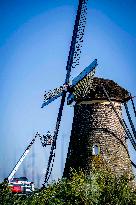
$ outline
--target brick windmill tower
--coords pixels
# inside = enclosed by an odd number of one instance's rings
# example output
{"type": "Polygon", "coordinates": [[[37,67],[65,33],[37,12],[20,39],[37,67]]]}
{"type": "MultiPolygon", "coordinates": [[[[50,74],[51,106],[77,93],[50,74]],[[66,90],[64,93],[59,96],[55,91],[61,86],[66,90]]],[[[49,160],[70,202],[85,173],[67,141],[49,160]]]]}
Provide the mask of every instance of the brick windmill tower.
{"type": "Polygon", "coordinates": [[[98,166],[101,161],[112,171],[119,174],[126,172],[132,173],[130,157],[129,156],[126,141],[126,135],[124,130],[118,118],[104,92],[101,85],[104,85],[117,112],[121,120],[122,118],[122,103],[129,101],[129,95],[128,91],[118,85],[114,81],[95,77],[92,82],[91,85],[87,87],[83,86],[82,82],[80,83],[81,87],[77,89],[76,103],[74,107],[74,115],[72,127],[71,135],[67,157],[64,172],[64,176],[67,177],[70,171],[70,167],[77,170],[80,168],[86,172],[86,173],[90,173],[92,166],[98,166]]]}

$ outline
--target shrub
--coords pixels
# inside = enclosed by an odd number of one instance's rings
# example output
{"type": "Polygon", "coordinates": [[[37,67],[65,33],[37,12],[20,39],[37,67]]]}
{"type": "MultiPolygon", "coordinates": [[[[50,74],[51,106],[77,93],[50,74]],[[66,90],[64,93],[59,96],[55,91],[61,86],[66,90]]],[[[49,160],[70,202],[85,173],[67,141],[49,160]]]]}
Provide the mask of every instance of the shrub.
{"type": "Polygon", "coordinates": [[[73,170],[71,174],[69,179],[63,178],[57,181],[50,184],[43,189],[39,190],[39,192],[35,193],[30,196],[24,196],[12,195],[6,183],[4,182],[0,184],[0,204],[5,205],[32,205],[57,205],[55,204],[61,205],[65,204],[66,205],[78,205],[76,204],[83,205],[136,205],[136,191],[132,188],[130,182],[134,179],[132,179],[126,174],[118,176],[111,172],[102,170],[93,170],[88,177],[81,171],[77,172],[73,170]]]}

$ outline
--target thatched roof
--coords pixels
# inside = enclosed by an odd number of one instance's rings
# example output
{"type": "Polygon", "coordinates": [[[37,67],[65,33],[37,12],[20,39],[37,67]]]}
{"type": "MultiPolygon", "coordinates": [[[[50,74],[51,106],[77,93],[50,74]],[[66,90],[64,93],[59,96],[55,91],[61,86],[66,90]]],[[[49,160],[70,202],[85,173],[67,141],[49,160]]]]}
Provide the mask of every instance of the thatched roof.
{"type": "Polygon", "coordinates": [[[112,80],[105,79],[96,77],[94,77],[91,84],[91,88],[90,86],[89,89],[83,88],[80,89],[80,92],[76,91],[76,93],[80,93],[80,95],[78,94],[74,97],[76,97],[76,101],[82,101],[99,100],[107,100],[107,98],[103,90],[101,85],[103,84],[107,92],[110,97],[111,100],[117,101],[124,102],[129,100],[129,95],[128,91],[123,88],[116,83],[112,80]]]}

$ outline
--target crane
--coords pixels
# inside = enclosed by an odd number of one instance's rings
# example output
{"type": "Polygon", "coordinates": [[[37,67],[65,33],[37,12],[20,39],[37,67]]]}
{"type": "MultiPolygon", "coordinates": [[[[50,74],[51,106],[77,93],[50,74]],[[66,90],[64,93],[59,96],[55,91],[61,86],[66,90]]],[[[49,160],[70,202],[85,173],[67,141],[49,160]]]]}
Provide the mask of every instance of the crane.
{"type": "Polygon", "coordinates": [[[42,145],[44,147],[46,147],[46,145],[51,145],[52,137],[49,131],[48,131],[46,135],[41,136],[38,132],[36,134],[29,144],[25,150],[16,164],[11,172],[8,177],[8,183],[9,181],[9,184],[12,179],[14,175],[15,175],[19,168],[22,163],[30,151],[30,148],[31,150],[33,144],[34,144],[37,137],[39,137],[42,145]]]}

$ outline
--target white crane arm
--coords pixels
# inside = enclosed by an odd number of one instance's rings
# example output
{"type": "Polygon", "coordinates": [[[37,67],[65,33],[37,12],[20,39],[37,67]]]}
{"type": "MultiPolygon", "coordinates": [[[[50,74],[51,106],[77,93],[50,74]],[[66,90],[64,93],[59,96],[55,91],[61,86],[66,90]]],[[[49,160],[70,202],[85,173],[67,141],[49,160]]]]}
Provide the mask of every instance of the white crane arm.
{"type": "Polygon", "coordinates": [[[10,181],[13,177],[19,168],[23,161],[27,155],[29,153],[30,149],[35,141],[35,140],[38,135],[38,133],[37,133],[34,138],[33,138],[31,142],[25,150],[23,154],[20,158],[11,172],[8,177],[8,181],[10,181]]]}

